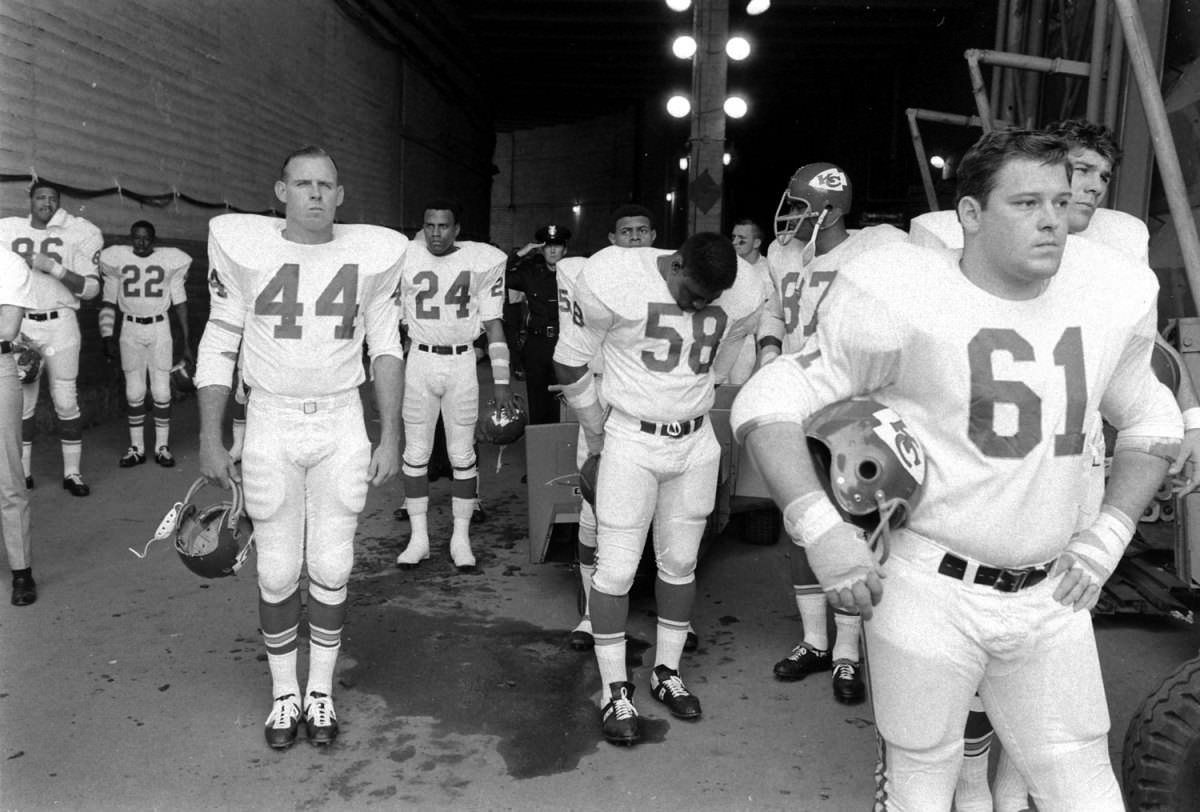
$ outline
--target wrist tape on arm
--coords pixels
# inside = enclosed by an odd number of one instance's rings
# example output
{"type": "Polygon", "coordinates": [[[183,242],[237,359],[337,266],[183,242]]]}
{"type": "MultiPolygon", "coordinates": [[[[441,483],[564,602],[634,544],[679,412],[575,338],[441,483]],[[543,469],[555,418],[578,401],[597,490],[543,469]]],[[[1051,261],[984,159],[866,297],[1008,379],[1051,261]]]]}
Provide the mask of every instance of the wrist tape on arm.
{"type": "Polygon", "coordinates": [[[1200,429],[1200,407],[1192,407],[1182,412],[1183,422],[1185,431],[1200,429]]]}
{"type": "Polygon", "coordinates": [[[822,491],[817,491],[798,497],[786,506],[783,512],[783,522],[786,531],[797,545],[805,547],[816,545],[829,531],[842,524],[843,520],[841,516],[822,491]]]}
{"type": "Polygon", "coordinates": [[[489,343],[488,348],[493,375],[493,384],[498,385],[508,385],[510,381],[510,353],[506,343],[497,341],[489,343]]]}
{"type": "Polygon", "coordinates": [[[595,377],[590,370],[585,370],[583,377],[573,383],[564,385],[562,389],[563,396],[574,411],[579,422],[586,432],[598,436],[603,435],[604,411],[599,401],[599,394],[595,384],[595,377]]]}
{"type": "Polygon", "coordinates": [[[1118,509],[1110,505],[1104,505],[1098,517],[1088,529],[1072,538],[1065,550],[1102,572],[1106,578],[1116,569],[1126,548],[1133,536],[1135,528],[1133,520],[1118,509]]]}

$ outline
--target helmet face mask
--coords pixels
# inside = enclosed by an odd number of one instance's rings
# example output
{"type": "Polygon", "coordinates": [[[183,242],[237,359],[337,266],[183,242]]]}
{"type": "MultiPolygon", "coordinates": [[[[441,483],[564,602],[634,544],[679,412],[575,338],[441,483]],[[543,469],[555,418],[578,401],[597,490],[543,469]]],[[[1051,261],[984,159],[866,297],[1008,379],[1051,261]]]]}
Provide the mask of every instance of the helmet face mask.
{"type": "Polygon", "coordinates": [[[807,221],[816,218],[818,222],[813,229],[814,233],[832,226],[850,210],[852,199],[851,183],[844,171],[831,163],[811,163],[803,166],[794,173],[780,200],[775,217],[774,227],[776,239],[780,245],[787,245],[807,221]]]}
{"type": "MultiPolygon", "coordinates": [[[[862,528],[868,534],[868,542],[874,548],[880,538],[903,526],[920,499],[925,481],[926,461],[924,449],[898,414],[888,407],[871,400],[846,400],[827,406],[808,419],[805,427],[814,464],[827,494],[845,521],[862,528]]],[[[886,558],[886,545],[882,554],[886,558]]]]}

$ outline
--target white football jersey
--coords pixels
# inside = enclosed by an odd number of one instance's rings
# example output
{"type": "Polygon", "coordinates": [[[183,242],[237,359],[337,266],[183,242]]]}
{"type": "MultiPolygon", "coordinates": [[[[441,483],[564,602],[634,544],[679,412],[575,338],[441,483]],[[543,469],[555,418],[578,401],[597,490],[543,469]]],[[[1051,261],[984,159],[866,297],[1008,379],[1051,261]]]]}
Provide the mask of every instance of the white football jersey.
{"type": "Polygon", "coordinates": [[[793,353],[801,350],[816,328],[819,307],[842,266],[854,258],[878,247],[907,239],[904,231],[887,224],[849,231],[847,239],[824,254],[817,256],[806,266],[802,261],[804,243],[796,239],[783,246],[773,241],[768,249],[769,268],[778,303],[777,318],[782,324],[782,353],[793,353]]]}
{"type": "Polygon", "coordinates": [[[714,381],[712,368],[722,344],[734,344],[756,330],[763,306],[761,283],[754,277],[740,271],[733,286],[699,312],[684,312],[675,302],[659,269],[658,259],[675,252],[651,248],[627,248],[611,246],[591,256],[576,287],[572,308],[580,317],[579,329],[560,335],[553,359],[567,366],[586,366],[599,351],[604,363],[603,394],[611,406],[635,418],[662,423],[685,420],[706,414],[712,406],[714,381]]]}
{"type": "MultiPolygon", "coordinates": [[[[743,341],[725,381],[717,382],[739,385],[745,382],[753,372],[757,359],[759,338],[775,333],[764,326],[768,324],[768,318],[761,318],[758,333],[747,336],[743,341]]],[[[751,263],[739,256],[739,274],[746,273],[758,278],[763,288],[763,300],[768,306],[763,316],[778,309],[777,298],[774,293],[766,254],[761,254],[757,262],[751,263]]]]}
{"type": "Polygon", "coordinates": [[[843,267],[823,306],[817,331],[803,353],[784,356],[755,375],[741,390],[730,419],[740,441],[755,426],[779,421],[801,423],[820,406],[857,396],[869,396],[894,409],[925,448],[928,463],[924,494],[909,519],[909,529],[951,550],[993,565],[1021,567],[1046,562],[1061,552],[1071,536],[1088,487],[1085,439],[1099,411],[1116,427],[1136,427],[1138,435],[1176,439],[1182,436],[1181,418],[1169,391],[1156,380],[1148,363],[1155,333],[1157,282],[1151,271],[1114,251],[1085,240],[1069,240],[1059,271],[1039,297],[1018,302],[992,296],[965,279],[953,254],[899,243],[866,254],[843,267]]]}
{"type": "MultiPolygon", "coordinates": [[[[0,219],[0,246],[7,247],[24,259],[28,267],[32,268],[32,257],[39,253],[45,253],[76,274],[94,279],[99,285],[98,259],[103,245],[103,236],[99,228],[85,219],[72,215],[60,208],[53,216],[45,229],[37,229],[31,226],[31,217],[11,217],[0,219]]],[[[53,310],[65,307],[78,310],[80,300],[60,281],[43,272],[33,272],[32,279],[35,302],[29,309],[35,311],[53,310]]]]}
{"type": "Polygon", "coordinates": [[[31,278],[32,274],[20,256],[0,246],[0,305],[10,305],[25,308],[31,307],[35,299],[33,291],[31,278]]]}
{"type": "MultiPolygon", "coordinates": [[[[334,240],[316,246],[291,242],[282,235],[286,220],[259,215],[227,214],[210,220],[209,243],[211,310],[206,334],[215,327],[242,334],[241,367],[246,385],[278,395],[297,398],[316,397],[353,389],[365,380],[362,350],[365,339],[374,358],[383,353],[401,357],[396,296],[400,277],[400,263],[409,240],[400,233],[373,225],[334,225],[334,240]]],[[[199,363],[204,364],[203,340],[199,363]]]]}
{"type": "Polygon", "coordinates": [[[482,333],[484,322],[502,318],[505,295],[505,268],[507,257],[503,251],[485,243],[464,241],[455,243],[457,250],[442,256],[432,255],[424,244],[412,244],[403,261],[401,294],[402,318],[412,342],[434,345],[469,345],[482,333]]]}
{"type": "MultiPolygon", "coordinates": [[[[587,257],[565,257],[556,264],[556,277],[558,289],[559,315],[559,336],[582,327],[582,313],[576,300],[576,289],[583,271],[587,263],[587,257]]],[[[598,353],[589,364],[593,373],[603,374],[603,357],[598,353]]]]}
{"type": "Polygon", "coordinates": [[[170,306],[186,302],[185,283],[192,258],[182,250],[172,247],[158,247],[145,257],[137,256],[130,245],[115,245],[104,249],[100,257],[103,286],[102,301],[116,305],[124,314],[143,317],[165,314],[170,306]]]}

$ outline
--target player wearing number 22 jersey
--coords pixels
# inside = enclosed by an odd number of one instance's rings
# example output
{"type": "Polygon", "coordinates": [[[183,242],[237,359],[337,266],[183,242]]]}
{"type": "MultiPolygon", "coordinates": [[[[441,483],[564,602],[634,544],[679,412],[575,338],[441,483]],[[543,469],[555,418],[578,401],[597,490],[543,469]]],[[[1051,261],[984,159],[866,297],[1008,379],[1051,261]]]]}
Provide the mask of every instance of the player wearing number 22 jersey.
{"type": "Polygon", "coordinates": [[[735,360],[743,339],[756,331],[765,301],[765,288],[746,263],[739,263],[731,243],[719,234],[701,233],[689,238],[677,253],[650,248],[608,247],[590,258],[576,284],[569,326],[565,326],[555,352],[556,369],[570,405],[575,409],[593,454],[602,446],[595,497],[598,530],[596,566],[589,601],[596,655],[602,680],[602,729],[607,740],[626,745],[641,737],[624,657],[628,596],[652,522],[657,565],[656,595],[658,606],[656,661],[651,680],[652,695],[682,719],[700,716],[700,701],[687,690],[678,672],[695,594],[695,567],[706,520],[714,505],[720,450],[707,415],[714,401],[715,363],[735,360]],[[589,364],[599,352],[603,362],[603,395],[608,407],[602,410],[589,364]]]}

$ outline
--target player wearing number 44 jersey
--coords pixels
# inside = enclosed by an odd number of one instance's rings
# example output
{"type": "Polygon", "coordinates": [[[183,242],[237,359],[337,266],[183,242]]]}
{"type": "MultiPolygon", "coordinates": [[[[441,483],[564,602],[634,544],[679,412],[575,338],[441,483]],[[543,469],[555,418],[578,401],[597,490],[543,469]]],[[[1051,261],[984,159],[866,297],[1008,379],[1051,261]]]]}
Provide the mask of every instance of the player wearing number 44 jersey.
{"type": "Polygon", "coordinates": [[[332,224],[344,194],[333,160],[320,148],[306,147],[286,159],[274,191],[286,208],[286,220],[252,215],[222,215],[211,220],[209,239],[211,314],[199,347],[197,381],[201,423],[201,474],[226,486],[240,475],[223,443],[221,425],[241,347],[241,370],[250,391],[241,471],[246,509],[254,524],[261,624],[275,700],[264,731],[269,745],[280,750],[295,742],[302,712],[311,743],[330,744],[339,732],[331,694],[346,609],[357,522],[370,485],[381,485],[399,470],[399,414],[403,367],[396,300],[401,258],[409,241],[402,234],[377,226],[332,224]],[[379,446],[371,453],[358,388],[365,379],[362,352],[366,341],[380,419],[379,446]],[[307,686],[301,703],[297,671],[298,630],[303,608],[299,586],[302,568],[307,570],[310,653],[307,686]]]}
{"type": "Polygon", "coordinates": [[[155,430],[154,459],[162,467],[173,467],[174,459],[169,449],[171,402],[170,372],[173,359],[173,344],[168,312],[173,306],[178,316],[183,340],[181,354],[184,359],[193,360],[189,339],[185,283],[192,258],[178,248],[154,246],[155,228],[149,221],[137,221],[130,227],[131,245],[112,245],[102,252],[100,262],[103,275],[103,305],[100,312],[99,325],[106,357],[113,358],[115,310],[121,311],[120,356],[125,382],[131,445],[119,463],[122,468],[145,463],[144,433],[147,375],[152,398],[155,430]]]}
{"type": "Polygon", "coordinates": [[[966,238],[962,256],[899,243],[864,255],[844,266],[824,303],[816,333],[804,352],[771,363],[748,383],[733,405],[732,426],[759,464],[792,536],[806,547],[811,565],[834,608],[858,609],[864,615],[871,692],[881,743],[876,790],[877,810],[950,809],[962,758],[964,723],[976,689],[1040,810],[1121,810],[1123,806],[1108,754],[1108,713],[1089,612],[1135,530],[1133,520],[1153,495],[1179,445],[1183,422],[1169,392],[1151,372],[1157,288],[1153,274],[1116,253],[1066,236],[1070,187],[1065,140],[1019,129],[986,134],[967,152],[959,166],[958,211],[966,238]],[[868,396],[894,409],[926,448],[925,494],[904,528],[894,534],[886,561],[876,561],[857,527],[844,522],[824,493],[806,450],[804,422],[822,407],[854,396],[868,396]],[[1089,483],[1082,475],[1086,436],[1099,411],[1119,432],[1103,509],[1088,529],[1075,526],[1089,483]]]}
{"type": "Polygon", "coordinates": [[[505,252],[488,244],[458,240],[462,208],[451,200],[430,201],[423,212],[425,243],[411,246],[404,260],[401,285],[402,319],[410,341],[403,408],[405,443],[403,458],[404,489],[411,528],[410,540],[396,562],[403,568],[411,568],[429,557],[428,513],[429,495],[428,468],[439,411],[444,419],[448,455],[453,469],[451,488],[453,527],[449,548],[454,565],[463,571],[475,567],[468,530],[477,499],[477,461],[473,443],[479,408],[479,386],[472,344],[484,329],[488,334],[496,405],[503,409],[513,405],[509,381],[509,351],[504,338],[502,315],[505,292],[505,252]]]}
{"type": "Polygon", "coordinates": [[[656,659],[650,683],[653,696],[680,718],[698,718],[701,705],[678,675],[695,593],[695,567],[706,520],[714,505],[720,450],[708,418],[717,370],[733,365],[743,338],[756,330],[765,301],[765,289],[746,264],[740,265],[731,243],[719,234],[701,233],[689,238],[676,253],[649,248],[607,248],[590,258],[576,286],[571,318],[556,346],[555,361],[559,385],[579,419],[590,452],[601,454],[595,496],[598,529],[596,566],[589,601],[596,655],[601,676],[602,731],[610,742],[629,745],[641,736],[626,666],[625,643],[628,597],[651,523],[658,569],[656,587],[658,613],[656,659]],[[603,394],[609,408],[601,407],[594,376],[588,366],[599,351],[604,365],[603,394]]]}
{"type": "MultiPolygon", "coordinates": [[[[59,422],[64,474],[63,487],[74,496],[87,496],[91,491],[81,478],[82,422],[76,392],[81,338],[76,314],[80,301],[93,298],[101,291],[97,260],[104,243],[98,227],[61,209],[59,189],[46,181],[35,181],[30,190],[30,216],[0,219],[0,242],[22,257],[34,272],[32,279],[35,301],[25,314],[21,332],[42,355],[50,383],[50,393],[59,422]]],[[[31,454],[41,376],[23,383],[22,458],[27,487],[32,487],[31,454]]]]}

